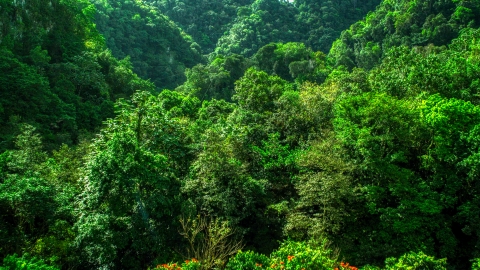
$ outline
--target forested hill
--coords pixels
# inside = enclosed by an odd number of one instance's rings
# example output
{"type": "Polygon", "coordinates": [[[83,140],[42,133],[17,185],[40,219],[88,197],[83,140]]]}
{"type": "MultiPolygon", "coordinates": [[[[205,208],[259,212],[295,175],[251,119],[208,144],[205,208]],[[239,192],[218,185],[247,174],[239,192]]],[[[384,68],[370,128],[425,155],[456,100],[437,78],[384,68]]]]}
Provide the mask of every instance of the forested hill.
{"type": "Polygon", "coordinates": [[[425,46],[432,44],[437,46],[448,45],[452,39],[457,37],[464,27],[477,28],[480,23],[480,6],[478,1],[443,1],[429,0],[412,2],[413,1],[383,1],[373,13],[369,13],[365,20],[359,21],[354,24],[347,30],[343,32],[340,38],[334,44],[331,54],[337,66],[343,65],[349,68],[358,67],[369,69],[377,65],[388,50],[393,47],[400,46],[425,46]]]}
{"type": "Polygon", "coordinates": [[[311,1],[244,0],[178,1],[0,0],[0,270],[111,269],[306,269],[310,270],[401,269],[480,269],[480,0],[433,1],[395,0],[371,1],[351,0],[311,1]]]}
{"type": "Polygon", "coordinates": [[[184,69],[203,62],[201,54],[226,55],[239,54],[250,58],[257,50],[271,42],[302,42],[313,49],[328,52],[334,40],[340,36],[341,31],[365,16],[370,11],[374,10],[380,0],[330,1],[302,0],[294,3],[276,0],[232,0],[192,1],[186,0],[138,1],[125,1],[93,1],[98,11],[94,19],[98,29],[103,35],[114,56],[121,59],[129,55],[135,72],[143,79],[150,79],[160,89],[173,89],[185,81],[184,69]]]}
{"type": "Polygon", "coordinates": [[[141,80],[131,70],[131,66],[128,60],[116,60],[106,48],[104,39],[98,32],[92,20],[96,10],[88,1],[63,1],[52,0],[46,4],[42,1],[13,1],[5,0],[1,2],[0,17],[0,88],[0,150],[11,149],[14,145],[14,136],[19,133],[22,122],[34,125],[43,136],[45,145],[50,150],[64,143],[71,145],[78,143],[81,136],[89,133],[96,132],[105,119],[114,116],[113,104],[117,98],[130,96],[137,90],[153,91],[154,87],[149,82],[141,80]]]}
{"type": "Polygon", "coordinates": [[[347,28],[353,23],[362,18],[370,11],[374,10],[379,0],[332,1],[298,0],[293,2],[273,0],[256,0],[251,5],[240,9],[234,23],[229,29],[218,41],[215,53],[226,55],[234,53],[249,56],[253,55],[258,49],[271,42],[302,42],[313,49],[327,53],[333,41],[339,37],[341,31],[347,28]]]}
{"type": "Polygon", "coordinates": [[[191,37],[186,34],[173,22],[156,8],[148,3],[141,1],[105,0],[107,1],[93,1],[98,11],[95,17],[97,28],[104,36],[107,46],[115,57],[122,59],[128,56],[133,66],[133,70],[143,79],[150,79],[159,89],[174,88],[185,81],[185,68],[202,62],[202,49],[191,37]]]}
{"type": "Polygon", "coordinates": [[[252,0],[163,0],[158,1],[150,1],[154,5],[160,9],[167,16],[174,21],[185,31],[191,35],[194,39],[202,48],[204,52],[208,53],[212,52],[215,48],[218,40],[222,35],[228,31],[236,17],[244,10],[248,8],[254,1],[252,0]]]}

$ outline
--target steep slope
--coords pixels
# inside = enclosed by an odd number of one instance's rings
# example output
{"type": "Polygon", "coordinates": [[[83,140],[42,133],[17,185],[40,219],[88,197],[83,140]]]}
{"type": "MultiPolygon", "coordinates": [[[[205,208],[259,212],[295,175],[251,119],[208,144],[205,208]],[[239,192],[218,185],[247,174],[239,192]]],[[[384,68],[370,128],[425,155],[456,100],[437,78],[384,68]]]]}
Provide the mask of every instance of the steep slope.
{"type": "Polygon", "coordinates": [[[128,61],[117,61],[105,48],[103,40],[92,21],[95,8],[87,1],[64,1],[52,0],[47,6],[41,1],[2,1],[0,12],[0,89],[0,123],[3,127],[0,132],[0,149],[11,148],[13,135],[18,132],[20,123],[29,123],[37,127],[46,140],[47,145],[53,147],[61,143],[71,143],[76,141],[79,134],[96,130],[107,117],[113,116],[113,102],[116,98],[130,96],[136,89],[152,90],[151,84],[141,80],[132,72],[128,61]]]}
{"type": "Polygon", "coordinates": [[[330,48],[333,41],[338,38],[341,32],[353,23],[362,18],[370,11],[374,9],[380,0],[340,1],[328,1],[298,0],[294,1],[262,0],[257,0],[247,8],[243,8],[239,11],[238,16],[227,34],[220,38],[215,53],[227,55],[235,53],[250,57],[261,47],[272,42],[302,42],[315,50],[321,50],[326,53],[330,48]]]}
{"type": "Polygon", "coordinates": [[[342,65],[351,68],[355,66],[369,69],[376,65],[390,48],[401,45],[412,46],[422,46],[430,44],[439,45],[447,45],[464,27],[477,27],[480,23],[480,1],[437,1],[431,0],[421,1],[403,0],[399,1],[391,0],[385,0],[371,13],[365,19],[354,24],[347,30],[343,32],[340,38],[333,45],[330,54],[337,66],[342,65]]]}
{"type": "Polygon", "coordinates": [[[253,0],[163,0],[159,1],[152,1],[153,4],[191,36],[202,48],[205,53],[209,53],[214,50],[218,40],[223,34],[229,30],[231,24],[237,16],[238,13],[253,2],[253,0]]]}
{"type": "Polygon", "coordinates": [[[199,46],[167,17],[162,15],[160,11],[148,3],[141,1],[125,1],[94,1],[98,11],[95,21],[100,32],[104,35],[107,44],[115,57],[122,58],[130,56],[134,71],[142,78],[151,80],[159,89],[176,87],[185,80],[184,71],[186,67],[190,67],[202,61],[201,50],[199,46]]]}
{"type": "Polygon", "coordinates": [[[364,18],[367,13],[374,10],[381,0],[341,0],[337,1],[327,0],[297,0],[293,2],[299,11],[297,19],[298,24],[301,25],[301,29],[303,36],[301,41],[315,50],[320,50],[325,53],[328,52],[333,42],[340,36],[341,32],[349,27],[354,23],[364,18]]]}
{"type": "Polygon", "coordinates": [[[247,9],[242,9],[228,33],[219,39],[215,53],[225,55],[236,54],[240,54],[247,57],[251,56],[259,49],[263,46],[271,42],[286,42],[297,41],[301,39],[301,34],[298,30],[295,19],[298,11],[295,7],[287,2],[275,0],[257,0],[247,9]]]}

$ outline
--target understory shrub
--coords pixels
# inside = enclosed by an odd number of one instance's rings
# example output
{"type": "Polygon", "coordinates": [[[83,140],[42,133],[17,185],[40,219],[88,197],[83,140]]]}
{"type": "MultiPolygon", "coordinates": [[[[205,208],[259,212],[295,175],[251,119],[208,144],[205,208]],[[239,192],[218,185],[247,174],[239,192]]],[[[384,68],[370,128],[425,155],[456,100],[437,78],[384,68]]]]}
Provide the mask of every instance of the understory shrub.
{"type": "Polygon", "coordinates": [[[9,255],[4,258],[2,267],[0,265],[0,270],[60,270],[57,267],[48,265],[44,260],[38,259],[34,257],[29,256],[29,254],[24,254],[21,258],[16,254],[12,254],[14,255],[9,255]]]}
{"type": "Polygon", "coordinates": [[[447,263],[445,258],[443,259],[436,259],[432,256],[429,256],[420,251],[421,252],[410,252],[405,254],[399,258],[388,258],[386,261],[386,270],[442,270],[446,270],[447,263]]]}

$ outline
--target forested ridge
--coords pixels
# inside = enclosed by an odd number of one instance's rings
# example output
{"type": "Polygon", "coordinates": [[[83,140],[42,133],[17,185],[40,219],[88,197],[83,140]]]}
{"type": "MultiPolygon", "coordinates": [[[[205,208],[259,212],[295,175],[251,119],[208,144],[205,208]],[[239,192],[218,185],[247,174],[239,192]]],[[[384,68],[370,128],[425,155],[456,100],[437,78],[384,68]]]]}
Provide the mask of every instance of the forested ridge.
{"type": "Polygon", "coordinates": [[[480,0],[210,0],[132,0],[0,0],[0,269],[313,269],[480,269],[480,0]]]}

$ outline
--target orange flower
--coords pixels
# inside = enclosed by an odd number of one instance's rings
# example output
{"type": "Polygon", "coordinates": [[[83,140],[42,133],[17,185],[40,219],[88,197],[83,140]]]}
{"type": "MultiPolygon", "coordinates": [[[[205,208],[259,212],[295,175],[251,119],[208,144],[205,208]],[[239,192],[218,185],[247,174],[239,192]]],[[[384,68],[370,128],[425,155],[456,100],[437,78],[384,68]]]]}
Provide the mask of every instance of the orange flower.
{"type": "Polygon", "coordinates": [[[185,260],[185,263],[188,264],[189,264],[190,260],[185,260]]]}
{"type": "Polygon", "coordinates": [[[256,263],[255,266],[258,267],[262,267],[262,264],[258,263],[256,263]]]}
{"type": "Polygon", "coordinates": [[[294,256],[290,255],[289,255],[287,257],[289,262],[290,261],[294,258],[294,256]]]}
{"type": "Polygon", "coordinates": [[[285,263],[282,261],[279,263],[283,265],[285,263]]]}
{"type": "Polygon", "coordinates": [[[195,258],[192,258],[191,261],[195,263],[199,261],[195,258]]]}

